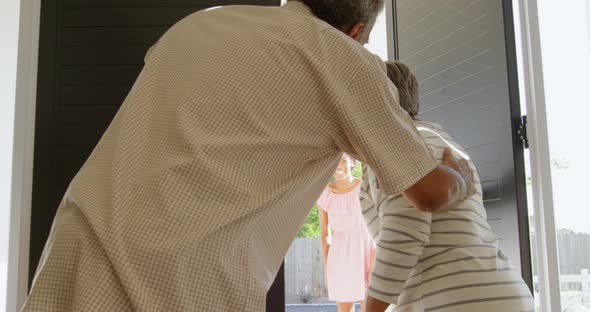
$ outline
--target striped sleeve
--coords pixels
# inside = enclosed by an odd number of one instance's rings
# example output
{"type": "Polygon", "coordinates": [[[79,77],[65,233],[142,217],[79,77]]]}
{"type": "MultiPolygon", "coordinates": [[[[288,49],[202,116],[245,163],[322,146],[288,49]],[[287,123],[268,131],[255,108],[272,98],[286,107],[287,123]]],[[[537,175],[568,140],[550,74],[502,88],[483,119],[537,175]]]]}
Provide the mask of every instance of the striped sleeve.
{"type": "Polygon", "coordinates": [[[376,207],[377,204],[375,198],[373,198],[371,191],[370,178],[368,166],[364,165],[363,164],[362,169],[363,173],[360,194],[360,200],[363,217],[364,219],[370,234],[375,240],[379,233],[379,216],[376,207]]]}
{"type": "Polygon", "coordinates": [[[422,254],[425,246],[429,243],[430,237],[431,214],[420,211],[412,207],[403,196],[393,196],[387,195],[380,204],[379,208],[380,224],[380,234],[377,246],[374,268],[370,280],[368,292],[370,296],[385,302],[396,304],[403,287],[422,254]]]}

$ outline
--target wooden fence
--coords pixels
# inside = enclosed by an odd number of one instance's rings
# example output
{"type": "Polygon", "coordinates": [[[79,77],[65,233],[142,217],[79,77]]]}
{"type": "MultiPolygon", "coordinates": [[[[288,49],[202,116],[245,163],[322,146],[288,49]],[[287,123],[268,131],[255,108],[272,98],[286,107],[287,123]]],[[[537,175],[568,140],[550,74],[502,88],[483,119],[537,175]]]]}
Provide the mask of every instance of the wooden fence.
{"type": "MultiPolygon", "coordinates": [[[[589,270],[584,269],[578,274],[574,274],[560,275],[561,300],[561,304],[563,311],[587,311],[587,308],[590,308],[590,277],[589,270]]],[[[538,291],[539,287],[539,277],[535,275],[533,279],[536,291],[535,298],[536,305],[539,305],[538,291]]]]}
{"type": "Polygon", "coordinates": [[[323,261],[321,249],[321,243],[319,238],[298,238],[292,243],[285,261],[285,275],[286,283],[285,287],[287,303],[315,302],[327,300],[327,290],[325,286],[323,261]]]}
{"type": "MultiPolygon", "coordinates": [[[[298,238],[293,242],[286,258],[285,276],[286,280],[286,298],[288,303],[315,302],[327,301],[327,291],[324,281],[324,270],[320,238],[298,238]]],[[[590,277],[587,272],[590,267],[590,234],[570,233],[558,233],[559,256],[562,290],[578,291],[584,295],[590,296],[590,277]]],[[[533,275],[537,275],[536,267],[533,275]]],[[[533,250],[535,237],[533,235],[533,250]]]]}
{"type": "MultiPolygon", "coordinates": [[[[558,241],[559,270],[561,275],[576,275],[585,269],[590,269],[590,234],[580,233],[558,233],[557,237],[558,241]]],[[[535,237],[533,234],[531,243],[533,250],[533,263],[535,260],[536,251],[535,244],[535,237]]],[[[536,267],[534,267],[534,275],[538,274],[536,267]]]]}

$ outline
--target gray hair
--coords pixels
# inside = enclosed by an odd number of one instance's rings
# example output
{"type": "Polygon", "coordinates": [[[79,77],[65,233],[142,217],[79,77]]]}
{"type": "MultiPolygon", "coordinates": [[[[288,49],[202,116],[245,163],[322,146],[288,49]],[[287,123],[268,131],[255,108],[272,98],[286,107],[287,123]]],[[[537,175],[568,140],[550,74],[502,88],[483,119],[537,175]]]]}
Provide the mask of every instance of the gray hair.
{"type": "Polygon", "coordinates": [[[420,109],[419,90],[417,79],[408,67],[402,63],[391,61],[386,63],[388,77],[398,89],[399,97],[399,105],[412,117],[416,117],[418,114],[420,109]]]}
{"type": "Polygon", "coordinates": [[[300,0],[308,6],[316,16],[338,29],[345,32],[350,30],[356,23],[361,22],[368,24],[372,22],[382,10],[384,5],[384,0],[300,0]]]}

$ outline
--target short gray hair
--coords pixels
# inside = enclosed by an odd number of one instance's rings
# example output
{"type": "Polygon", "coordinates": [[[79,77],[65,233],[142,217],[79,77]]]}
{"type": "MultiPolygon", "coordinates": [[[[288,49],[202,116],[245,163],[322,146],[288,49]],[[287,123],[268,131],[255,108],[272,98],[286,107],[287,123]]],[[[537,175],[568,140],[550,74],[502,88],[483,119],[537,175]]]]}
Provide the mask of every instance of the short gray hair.
{"type": "Polygon", "coordinates": [[[409,68],[409,67],[400,62],[390,61],[386,63],[387,71],[387,76],[398,89],[399,99],[399,105],[412,117],[416,117],[420,111],[419,88],[417,79],[409,68]]]}
{"type": "Polygon", "coordinates": [[[349,31],[356,23],[361,22],[368,24],[373,21],[382,10],[384,5],[384,0],[299,0],[306,4],[318,18],[320,18],[334,27],[342,31],[349,31]]]}

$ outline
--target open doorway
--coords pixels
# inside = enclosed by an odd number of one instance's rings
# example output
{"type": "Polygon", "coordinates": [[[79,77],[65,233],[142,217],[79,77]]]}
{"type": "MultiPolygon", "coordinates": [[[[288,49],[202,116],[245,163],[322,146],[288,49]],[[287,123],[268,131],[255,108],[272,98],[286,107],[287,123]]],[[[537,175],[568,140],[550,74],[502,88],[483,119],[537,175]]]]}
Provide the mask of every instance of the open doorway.
{"type": "MultiPolygon", "coordinates": [[[[411,14],[404,14],[409,17],[399,22],[404,23],[409,23],[405,25],[401,25],[400,32],[403,47],[401,47],[402,56],[402,60],[413,61],[414,67],[422,66],[423,71],[421,73],[423,81],[430,81],[430,90],[432,93],[428,94],[431,100],[436,95],[442,96],[445,94],[451,96],[456,89],[454,88],[460,86],[459,82],[478,82],[485,81],[485,78],[491,78],[487,76],[479,80],[470,78],[478,78],[482,76],[481,74],[487,71],[469,73],[469,70],[477,68],[467,66],[473,63],[457,61],[453,64],[453,59],[447,57],[458,55],[454,54],[464,50],[459,49],[473,46],[465,45],[452,45],[452,40],[465,40],[465,38],[458,38],[458,36],[465,34],[469,34],[470,29],[474,31],[478,29],[470,26],[474,25],[479,27],[483,25],[475,23],[469,24],[469,27],[465,27],[465,24],[453,24],[454,19],[446,19],[445,14],[454,9],[452,6],[444,4],[445,3],[457,4],[466,3],[473,3],[469,6],[465,6],[465,9],[461,10],[456,10],[456,16],[463,19],[471,17],[476,18],[475,22],[482,21],[490,22],[491,14],[486,14],[484,18],[480,18],[476,16],[467,15],[475,9],[483,10],[482,4],[489,2],[475,1],[449,1],[445,2],[431,1],[421,2],[422,4],[426,3],[433,4],[440,4],[442,7],[433,7],[429,9],[428,5],[423,5],[419,8],[411,7],[415,1],[400,1],[399,9],[410,13],[417,14],[417,18],[411,19],[411,14]],[[449,34],[453,33],[453,36],[443,36],[440,41],[432,42],[432,37],[420,36],[420,34],[416,34],[412,31],[416,30],[416,26],[430,26],[419,18],[427,17],[428,17],[428,22],[434,22],[437,24],[429,25],[433,27],[424,30],[437,31],[435,30],[445,31],[449,28],[456,27],[460,27],[461,32],[448,32],[449,34]],[[427,57],[421,53],[424,47],[429,47],[429,51],[437,51],[430,48],[434,47],[451,47],[455,50],[449,50],[444,54],[431,56],[430,59],[420,59],[420,57],[427,57]],[[464,74],[464,80],[458,81],[454,84],[449,84],[448,79],[452,79],[454,75],[459,75],[464,74]],[[439,65],[443,66],[440,73],[436,72],[432,72],[428,75],[428,70],[433,69],[437,69],[432,65],[439,65]],[[420,40],[411,40],[410,35],[420,40]],[[439,83],[439,88],[434,85],[439,83]],[[439,44],[438,46],[434,46],[434,44],[439,44]],[[443,61],[448,63],[442,63],[443,61]],[[474,76],[469,76],[471,74],[474,76]]],[[[516,239],[508,239],[505,241],[513,243],[519,242],[518,236],[518,232],[514,235],[517,227],[506,226],[506,224],[513,225],[517,222],[512,222],[516,219],[517,213],[515,213],[517,207],[514,203],[514,184],[519,184],[521,181],[516,178],[512,175],[513,170],[498,170],[491,173],[509,173],[497,179],[491,179],[488,181],[490,186],[488,194],[489,201],[491,206],[500,206],[497,195],[503,196],[509,200],[512,200],[512,204],[504,205],[501,207],[493,207],[499,216],[495,219],[507,217],[504,219],[509,222],[505,223],[499,222],[495,222],[500,230],[506,230],[508,236],[512,237],[516,237],[516,239]],[[505,188],[497,188],[498,182],[505,182],[501,186],[505,188]],[[493,192],[500,189],[500,193],[495,193],[493,192]],[[507,210],[503,208],[506,207],[513,210],[507,210]],[[512,228],[512,232],[508,231],[512,228]]],[[[39,161],[42,166],[39,168],[49,171],[59,169],[60,175],[57,177],[61,180],[68,180],[69,178],[63,176],[69,176],[75,171],[72,167],[80,166],[80,159],[84,158],[85,153],[77,154],[75,157],[67,153],[57,153],[58,149],[51,149],[52,159],[40,159],[39,161]],[[70,158],[66,158],[67,155],[70,158]]],[[[136,72],[135,62],[128,67],[121,71],[105,72],[107,71],[98,71],[104,75],[100,76],[83,76],[89,78],[85,82],[91,85],[94,83],[94,79],[104,79],[104,84],[117,84],[119,87],[115,89],[124,94],[125,92],[123,85],[128,86],[133,77],[136,72]],[[121,73],[124,75],[115,75],[121,79],[118,79],[113,80],[109,79],[113,73],[121,73]]],[[[387,52],[391,47],[387,39],[387,27],[384,19],[381,19],[376,28],[371,38],[371,42],[368,47],[372,51],[382,56],[383,59],[387,59],[387,52]],[[373,50],[372,46],[375,45],[379,46],[379,50],[373,50]],[[382,49],[384,45],[386,49],[382,49]]],[[[110,100],[115,99],[111,102],[105,103],[105,106],[98,108],[94,110],[95,114],[91,111],[88,112],[93,120],[98,118],[106,120],[110,120],[110,116],[114,110],[115,105],[119,102],[118,97],[119,95],[117,91],[117,94],[113,94],[111,98],[107,98],[110,100]]],[[[73,125],[85,131],[77,132],[71,132],[66,134],[75,135],[75,139],[70,141],[78,141],[83,136],[92,138],[103,132],[100,130],[104,125],[102,121],[95,125],[87,125],[85,124],[73,125]]],[[[511,138],[514,133],[513,115],[512,116],[504,114],[506,120],[500,124],[504,126],[498,126],[493,129],[507,130],[508,134],[504,136],[501,141],[510,145],[512,144],[512,140],[507,140],[506,137],[511,138]]],[[[54,58],[52,58],[52,55],[48,55],[42,59],[43,66],[42,71],[47,76],[55,75],[55,73],[59,64],[54,64],[54,58]]],[[[495,112],[497,108],[486,102],[491,97],[483,97],[484,101],[480,101],[476,104],[480,104],[483,106],[473,107],[474,111],[467,112],[472,115],[476,115],[481,112],[495,112]],[[483,108],[490,108],[487,110],[483,108]]],[[[41,220],[44,224],[39,227],[35,227],[37,234],[35,241],[44,242],[46,233],[44,233],[48,228],[50,218],[37,217],[36,220],[41,220]]],[[[482,166],[489,166],[486,168],[492,168],[494,165],[493,160],[502,165],[507,164],[504,162],[513,158],[512,150],[509,148],[506,154],[508,156],[496,157],[502,159],[491,159],[491,161],[486,163],[481,162],[482,166]]],[[[57,190],[41,186],[55,185],[51,183],[53,181],[45,181],[45,179],[39,180],[36,186],[40,189],[47,189],[58,194],[61,192],[60,190],[63,186],[61,182],[56,186],[57,190]],[[46,182],[48,184],[42,184],[46,182]]],[[[437,111],[433,110],[431,114],[434,119],[438,119],[443,121],[448,121],[444,114],[451,112],[442,109],[437,111]],[[439,117],[435,117],[435,113],[440,113],[439,117]]],[[[461,129],[467,130],[466,132],[473,134],[477,131],[471,131],[470,128],[474,124],[462,125],[457,122],[457,127],[451,127],[456,129],[458,138],[463,137],[459,131],[461,129]]],[[[52,36],[45,37],[46,43],[46,48],[53,51],[57,45],[55,42],[62,43],[52,36]]],[[[52,207],[56,207],[56,205],[52,204],[52,200],[44,201],[38,199],[37,202],[38,209],[33,213],[41,214],[41,216],[45,215],[42,205],[42,203],[47,203],[52,207]]],[[[117,40],[126,40],[130,38],[140,40],[133,36],[133,33],[129,32],[129,38],[103,36],[103,37],[98,38],[104,41],[117,40]]],[[[95,41],[97,40],[86,41],[82,40],[86,37],[80,36],[80,42],[69,43],[71,44],[76,44],[84,47],[91,44],[93,45],[100,44],[95,41]]],[[[517,246],[517,244],[513,244],[512,248],[514,257],[512,258],[518,258],[518,251],[526,250],[526,246],[517,246]]],[[[468,38],[469,39],[473,39],[472,43],[477,40],[480,42],[486,42],[485,37],[487,34],[478,33],[476,37],[468,38]]],[[[42,246],[33,246],[33,258],[32,262],[35,263],[42,246]]],[[[492,72],[495,74],[492,78],[505,78],[506,74],[502,75],[495,75],[502,72],[492,70],[488,70],[487,73],[492,72]]],[[[94,49],[88,48],[86,49],[80,49],[77,53],[81,55],[85,53],[92,53],[94,49]]],[[[49,120],[42,120],[41,123],[42,129],[49,128],[50,124],[49,120]]],[[[56,27],[42,28],[46,31],[45,35],[47,36],[49,32],[56,32],[56,27]]],[[[505,98],[504,101],[497,101],[492,103],[500,103],[505,108],[510,104],[505,98]]],[[[455,104],[468,105],[474,101],[469,103],[466,101],[458,101],[447,104],[455,104]]],[[[56,176],[55,172],[51,171],[52,175],[46,175],[41,172],[37,174],[41,178],[49,176],[56,176]]],[[[481,91],[490,91],[490,89],[481,90],[477,89],[477,85],[473,84],[468,86],[476,88],[470,92],[481,91]]],[[[502,84],[502,79],[498,79],[493,82],[502,87],[506,87],[506,84],[502,84]]],[[[46,104],[47,108],[52,104],[56,107],[60,107],[59,103],[44,103],[40,103],[40,105],[46,104]]],[[[142,49],[148,46],[147,41],[151,40],[152,36],[141,39],[142,40],[146,40],[145,45],[141,47],[142,49]]],[[[75,147],[81,149],[88,150],[90,144],[84,144],[86,145],[75,147]]],[[[498,61],[498,59],[493,57],[484,58],[484,61],[498,61]]],[[[498,26],[497,21],[493,20],[491,24],[486,24],[483,26],[498,26]]],[[[44,196],[51,199],[53,194],[40,193],[39,196],[44,196]]],[[[504,27],[490,27],[490,29],[499,30],[501,34],[504,27]]],[[[46,87],[43,92],[53,94],[54,90],[50,90],[46,87]]],[[[54,10],[45,10],[50,13],[55,15],[58,10],[54,8],[54,10]]],[[[503,55],[503,47],[499,49],[499,54],[494,54],[494,56],[503,55]]],[[[73,31],[70,29],[61,29],[61,24],[57,31],[73,31]]],[[[451,111],[458,106],[456,106],[446,105],[451,111]]],[[[130,56],[134,59],[143,54],[138,52],[137,55],[130,56]]],[[[53,21],[53,16],[52,14],[46,23],[49,23],[53,21]]],[[[324,291],[320,288],[318,297],[326,296],[320,292],[324,291]]],[[[70,107],[62,108],[67,112],[73,108],[70,107]]],[[[105,67],[105,64],[91,65],[99,67],[105,67]]],[[[465,100],[465,97],[457,97],[456,100],[465,100]]],[[[46,100],[54,97],[48,96],[50,97],[41,97],[46,100]]],[[[74,85],[77,87],[88,87],[84,85],[74,85]]],[[[482,54],[477,56],[488,56],[491,54],[482,54]]],[[[469,139],[468,134],[465,140],[468,141],[474,141],[469,139]]],[[[160,32],[164,28],[159,28],[155,30],[160,32]]],[[[307,220],[315,218],[312,214],[307,220]]],[[[115,69],[119,70],[121,66],[117,65],[115,69]]],[[[287,280],[287,289],[291,281],[287,280]]],[[[494,41],[491,43],[503,42],[503,40],[498,41],[494,41]]],[[[69,71],[68,74],[75,74],[77,73],[69,71]]],[[[491,1],[488,3],[496,3],[498,1],[491,1]]],[[[101,19],[101,21],[108,21],[108,19],[101,19]]],[[[81,59],[77,61],[83,62],[85,59],[81,59]]],[[[76,111],[79,116],[82,112],[76,111]]],[[[482,146],[473,146],[474,149],[482,146]]],[[[313,239],[313,237],[300,237],[303,238],[309,238],[313,239]]],[[[288,261],[287,266],[291,263],[293,261],[288,261]]],[[[321,268],[320,272],[323,274],[323,268],[321,268]]],[[[321,276],[320,280],[323,280],[323,275],[319,275],[321,276]]],[[[504,60],[500,57],[500,63],[504,60]]],[[[47,79],[43,81],[51,81],[53,80],[47,79]]],[[[104,53],[101,57],[107,55],[109,55],[104,53]]],[[[470,93],[469,96],[476,96],[470,93]]],[[[58,81],[58,83],[62,83],[64,81],[58,81]]],[[[498,99],[498,97],[493,97],[493,99],[498,99]]],[[[49,214],[53,213],[49,210],[48,210],[49,214]]],[[[306,292],[305,287],[302,292],[306,292]]],[[[33,263],[32,270],[34,270],[34,265],[33,263]]],[[[498,39],[497,37],[493,37],[493,39],[498,39]]],[[[499,68],[503,67],[501,63],[499,68]]],[[[83,74],[78,72],[79,76],[83,74]]],[[[39,148],[48,148],[43,146],[39,148]]],[[[445,51],[439,51],[439,52],[444,53],[445,51]]],[[[62,53],[60,49],[58,53],[62,53]]],[[[481,154],[485,156],[485,152],[481,154]]],[[[512,165],[508,164],[508,168],[512,165]]],[[[306,236],[310,234],[302,234],[306,236]]],[[[298,310],[302,312],[306,310],[298,310]]],[[[498,8],[498,5],[493,8],[498,8]]],[[[71,49],[71,46],[66,47],[71,49]]],[[[496,50],[499,47],[495,46],[496,50]]],[[[495,221],[502,221],[500,220],[492,220],[495,221]]],[[[62,20],[60,19],[54,18],[57,20],[62,20]]],[[[465,43],[470,43],[468,42],[462,41],[465,43]]],[[[468,92],[464,90],[461,92],[468,92]]],[[[321,251],[319,255],[321,258],[321,251]]],[[[491,50],[498,53],[493,49],[491,50]]],[[[493,178],[492,174],[489,175],[493,178]]],[[[472,57],[471,60],[475,60],[472,57]]],[[[464,139],[466,136],[463,135],[464,139]]],[[[452,15],[447,15],[448,17],[452,15]]]]}
{"type": "MultiPolygon", "coordinates": [[[[322,247],[322,238],[327,239],[327,244],[334,243],[334,228],[327,217],[327,213],[323,211],[320,204],[315,204],[292,244],[285,259],[285,295],[287,312],[337,312],[336,302],[330,300],[330,291],[328,287],[327,265],[332,265],[325,261],[327,257],[322,247]],[[322,213],[325,219],[322,220],[322,213]]],[[[359,183],[362,178],[362,164],[357,161],[351,171],[351,179],[359,183]]],[[[354,307],[354,311],[360,311],[360,305],[357,301],[354,307]]],[[[353,250],[353,257],[359,256],[360,250],[353,250]]],[[[347,196],[349,195],[358,197],[355,192],[341,195],[347,196]]],[[[355,261],[352,259],[339,259],[346,262],[355,261]]],[[[357,217],[362,218],[360,209],[357,217]]],[[[358,270],[362,269],[359,265],[358,270]]],[[[357,285],[349,285],[353,287],[357,285]]]]}
{"type": "MultiPolygon", "coordinates": [[[[285,299],[287,312],[337,312],[336,303],[329,300],[329,294],[325,279],[325,270],[322,251],[321,238],[320,209],[316,203],[311,210],[305,222],[291,246],[285,259],[285,299]]],[[[366,48],[384,60],[388,60],[394,44],[389,37],[391,30],[387,28],[391,23],[391,3],[386,3],[385,9],[378,17],[366,48]]],[[[355,179],[362,179],[362,164],[358,161],[351,172],[355,179]]],[[[360,311],[360,304],[356,303],[353,310],[360,311]]]]}

